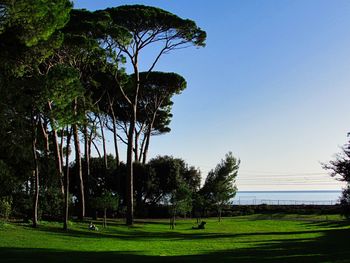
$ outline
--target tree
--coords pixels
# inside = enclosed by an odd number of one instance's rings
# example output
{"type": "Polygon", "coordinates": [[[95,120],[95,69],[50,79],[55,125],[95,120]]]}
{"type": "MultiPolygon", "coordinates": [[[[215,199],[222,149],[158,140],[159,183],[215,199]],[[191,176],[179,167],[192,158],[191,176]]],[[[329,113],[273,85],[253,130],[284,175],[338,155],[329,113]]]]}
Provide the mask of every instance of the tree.
{"type": "Polygon", "coordinates": [[[135,154],[135,161],[142,161],[143,164],[146,164],[147,155],[149,147],[151,135],[155,127],[161,134],[164,129],[164,125],[161,124],[169,125],[170,121],[171,114],[170,114],[172,103],[171,99],[173,95],[181,93],[186,87],[186,82],[184,78],[176,73],[154,72],[141,72],[140,75],[141,84],[140,95],[138,106],[138,110],[140,114],[138,114],[138,122],[141,127],[139,132],[136,132],[135,145],[135,153],[138,152],[137,138],[140,132],[143,132],[144,134],[140,149],[140,154],[135,154]],[[166,117],[165,121],[162,117],[166,117]],[[144,118],[139,117],[140,115],[144,118]]]}
{"type": "Polygon", "coordinates": [[[158,8],[139,5],[113,7],[101,12],[107,12],[113,22],[113,28],[108,32],[109,37],[106,37],[106,46],[111,48],[111,54],[123,55],[129,59],[134,73],[133,88],[134,93],[130,96],[120,87],[125,99],[130,106],[131,110],[129,125],[127,145],[127,224],[132,226],[134,217],[133,190],[133,165],[134,135],[137,118],[137,108],[141,84],[139,64],[141,51],[150,46],[159,47],[159,52],[146,70],[149,74],[152,71],[162,55],[176,49],[183,48],[187,46],[193,45],[201,47],[205,45],[206,33],[199,28],[193,21],[182,19],[175,15],[158,8]],[[121,38],[120,28],[126,33],[121,38]]]}
{"type": "MultiPolygon", "coordinates": [[[[84,10],[73,10],[69,22],[63,30],[65,37],[63,44],[47,62],[47,68],[53,65],[63,65],[68,66],[78,72],[78,79],[85,92],[77,94],[71,102],[72,114],[72,125],[75,153],[75,160],[77,172],[76,174],[79,180],[79,190],[78,198],[80,206],[79,218],[82,220],[85,215],[85,195],[83,175],[83,170],[82,157],[80,143],[80,128],[84,127],[84,133],[86,136],[88,117],[88,113],[93,111],[90,101],[91,97],[91,86],[96,85],[91,77],[91,73],[95,70],[98,63],[103,64],[106,57],[104,50],[100,46],[98,41],[99,31],[99,23],[103,23],[104,19],[88,11],[84,10]]],[[[89,161],[89,156],[90,152],[87,148],[87,141],[85,144],[85,160],[89,161]]],[[[90,167],[87,162],[87,167],[90,167]]]]}
{"type": "Polygon", "coordinates": [[[342,192],[342,197],[340,198],[340,202],[343,209],[343,214],[350,218],[350,141],[342,147],[342,152],[336,155],[334,160],[329,161],[329,163],[323,163],[322,165],[323,169],[330,171],[330,175],[340,181],[348,183],[342,192]]]}
{"type": "Polygon", "coordinates": [[[186,213],[191,211],[192,207],[192,193],[190,188],[182,178],[178,175],[177,175],[176,179],[177,187],[171,192],[169,201],[170,207],[170,229],[174,229],[176,225],[176,215],[181,214],[185,215],[186,213]]]}
{"type": "Polygon", "coordinates": [[[199,189],[200,183],[200,172],[196,169],[187,165],[184,160],[170,156],[157,156],[149,161],[148,164],[149,174],[147,178],[147,182],[143,183],[148,186],[145,192],[144,191],[143,198],[144,202],[151,204],[167,203],[171,198],[173,194],[178,188],[180,184],[184,183],[191,193],[192,194],[199,189]]]}
{"type": "Polygon", "coordinates": [[[118,208],[119,203],[119,199],[118,195],[109,191],[105,192],[103,192],[103,194],[101,196],[97,197],[92,200],[92,207],[103,210],[104,219],[103,226],[103,227],[107,227],[107,209],[113,210],[117,210],[118,208]]]}
{"type": "MultiPolygon", "coordinates": [[[[66,0],[43,1],[35,0],[28,1],[20,0],[11,1],[5,0],[0,2],[0,55],[2,62],[0,68],[1,75],[0,86],[1,104],[5,105],[5,112],[0,113],[2,115],[8,113],[8,109],[23,113],[16,121],[24,122],[28,120],[30,129],[33,166],[33,177],[31,186],[36,190],[33,193],[33,226],[37,226],[38,214],[39,186],[39,169],[38,128],[41,124],[41,118],[37,100],[40,96],[40,91],[24,83],[25,80],[35,86],[41,78],[37,75],[40,73],[39,66],[41,62],[52,54],[53,50],[61,44],[62,40],[61,34],[57,30],[63,27],[68,20],[71,7],[70,1],[66,0]],[[14,97],[13,87],[20,90],[20,92],[16,91],[17,97],[14,97]],[[9,102],[14,100],[16,102],[10,106],[9,102]],[[9,80],[16,85],[8,85],[9,80]],[[17,102],[22,98],[22,104],[17,102]]],[[[17,135],[23,131],[16,131],[17,135]]]]}
{"type": "Polygon", "coordinates": [[[16,38],[21,42],[28,46],[34,46],[40,41],[47,41],[53,33],[58,29],[63,27],[67,23],[72,5],[70,1],[66,0],[2,0],[0,3],[0,33],[8,31],[12,33],[16,32],[16,38]]]}
{"type": "Polygon", "coordinates": [[[206,204],[215,207],[217,211],[219,221],[221,221],[221,217],[222,209],[224,206],[229,204],[231,199],[235,196],[237,189],[234,183],[238,172],[240,161],[234,157],[230,151],[221,162],[217,165],[215,169],[211,170],[208,174],[204,185],[200,192],[203,194],[206,204]]]}
{"type": "Polygon", "coordinates": [[[10,197],[2,197],[4,198],[0,198],[0,217],[3,217],[7,221],[11,213],[12,207],[12,198],[10,197]]]}
{"type": "Polygon", "coordinates": [[[22,75],[29,70],[31,71],[36,68],[38,61],[42,61],[52,54],[54,48],[58,48],[62,40],[62,35],[57,31],[65,25],[69,19],[69,13],[73,4],[68,0],[2,0],[0,3],[0,55],[2,62],[0,66],[1,70],[13,75],[22,75]]]}

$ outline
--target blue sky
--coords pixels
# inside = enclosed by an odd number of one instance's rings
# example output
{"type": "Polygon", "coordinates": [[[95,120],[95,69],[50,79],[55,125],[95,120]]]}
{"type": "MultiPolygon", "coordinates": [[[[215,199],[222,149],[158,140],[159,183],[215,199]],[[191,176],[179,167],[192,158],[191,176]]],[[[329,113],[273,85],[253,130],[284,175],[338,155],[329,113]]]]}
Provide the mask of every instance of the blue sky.
{"type": "MultiPolygon", "coordinates": [[[[350,94],[350,1],[314,0],[235,1],[229,0],[212,1],[186,0],[120,1],[103,1],[77,0],[74,7],[92,10],[127,4],[140,4],[156,6],[176,14],[181,17],[194,20],[208,35],[205,48],[190,48],[176,51],[162,57],[155,70],[176,72],[185,77],[188,83],[187,89],[174,99],[172,130],[170,134],[153,138],[151,142],[151,156],[168,154],[185,159],[189,164],[200,168],[203,176],[219,162],[229,150],[241,159],[241,166],[237,182],[238,190],[290,190],[341,189],[341,184],[330,178],[321,167],[320,162],[328,162],[347,140],[346,135],[350,128],[349,100],[350,94]]],[[[144,66],[150,62],[151,49],[144,57],[144,66]]]]}

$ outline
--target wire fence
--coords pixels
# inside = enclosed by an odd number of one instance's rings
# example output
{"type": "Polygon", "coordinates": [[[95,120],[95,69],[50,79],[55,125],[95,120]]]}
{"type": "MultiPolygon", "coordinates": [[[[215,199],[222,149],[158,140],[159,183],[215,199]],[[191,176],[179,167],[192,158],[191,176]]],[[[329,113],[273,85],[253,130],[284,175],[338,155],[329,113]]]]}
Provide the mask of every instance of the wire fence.
{"type": "Polygon", "coordinates": [[[246,198],[239,198],[238,200],[234,200],[233,203],[235,205],[260,205],[264,204],[269,205],[335,205],[339,203],[339,201],[337,200],[285,200],[265,199],[250,198],[244,197],[246,198]]]}

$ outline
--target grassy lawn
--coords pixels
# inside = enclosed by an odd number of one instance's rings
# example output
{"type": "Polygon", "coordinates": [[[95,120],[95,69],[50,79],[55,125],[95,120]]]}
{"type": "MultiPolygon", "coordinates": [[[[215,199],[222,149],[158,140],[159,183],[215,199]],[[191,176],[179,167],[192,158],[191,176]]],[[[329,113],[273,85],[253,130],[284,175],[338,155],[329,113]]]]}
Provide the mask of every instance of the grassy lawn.
{"type": "Polygon", "coordinates": [[[111,221],[108,228],[90,232],[87,228],[89,223],[72,223],[68,232],[61,230],[61,224],[55,223],[41,222],[39,229],[34,229],[23,223],[0,224],[0,262],[100,262],[110,260],[116,262],[218,262],[350,262],[349,240],[350,236],[350,224],[336,216],[318,216],[278,215],[267,216],[263,215],[244,216],[246,217],[225,218],[219,223],[215,218],[206,220],[207,224],[205,230],[192,230],[195,220],[179,220],[175,230],[169,230],[168,220],[138,220],[134,227],[130,228],[126,227],[122,221],[111,221]]]}

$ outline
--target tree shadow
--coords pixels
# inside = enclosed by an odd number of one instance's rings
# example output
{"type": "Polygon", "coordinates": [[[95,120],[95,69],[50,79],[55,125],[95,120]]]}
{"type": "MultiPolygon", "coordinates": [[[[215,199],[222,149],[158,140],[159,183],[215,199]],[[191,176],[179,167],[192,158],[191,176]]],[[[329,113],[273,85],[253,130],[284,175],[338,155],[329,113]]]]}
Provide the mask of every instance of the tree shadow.
{"type": "Polygon", "coordinates": [[[89,237],[93,238],[98,237],[109,237],[121,239],[132,239],[136,241],[142,241],[146,242],[153,238],[174,240],[183,239],[189,240],[194,239],[204,238],[214,241],[219,238],[232,238],[233,243],[236,237],[265,235],[267,236],[271,235],[271,239],[252,241],[246,240],[245,243],[252,243],[250,248],[209,251],[205,247],[196,255],[171,256],[143,255],[152,251],[104,251],[100,252],[80,251],[63,251],[51,249],[17,248],[0,248],[0,256],[1,262],[99,262],[110,260],[129,263],[134,262],[140,263],[149,262],[225,262],[299,262],[350,262],[350,251],[348,248],[348,240],[350,233],[347,222],[340,222],[314,222],[304,223],[305,227],[311,225],[328,228],[315,231],[274,232],[225,234],[215,233],[204,233],[152,232],[130,231],[127,236],[120,236],[126,232],[118,233],[113,228],[113,234],[98,233],[75,230],[65,231],[49,228],[40,228],[39,231],[48,231],[56,233],[55,231],[68,235],[89,237]],[[318,237],[289,238],[289,235],[307,234],[308,233],[319,233],[318,237]]]}
{"type": "Polygon", "coordinates": [[[279,231],[263,232],[254,232],[232,233],[223,233],[211,232],[210,229],[201,230],[193,229],[189,229],[185,233],[182,229],[182,232],[167,229],[153,232],[145,230],[142,228],[132,228],[132,232],[127,226],[117,229],[113,228],[109,229],[105,229],[98,231],[93,231],[81,228],[76,228],[67,230],[63,230],[61,227],[45,226],[40,226],[35,230],[42,232],[52,233],[79,238],[79,237],[90,238],[109,238],[123,240],[132,240],[137,242],[141,241],[160,240],[196,240],[205,239],[212,240],[225,238],[229,238],[233,239],[238,238],[252,236],[283,236],[294,235],[320,233],[323,230],[313,230],[297,231],[283,232],[279,231]]]}

